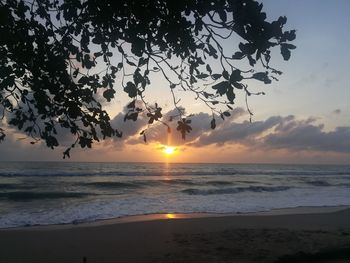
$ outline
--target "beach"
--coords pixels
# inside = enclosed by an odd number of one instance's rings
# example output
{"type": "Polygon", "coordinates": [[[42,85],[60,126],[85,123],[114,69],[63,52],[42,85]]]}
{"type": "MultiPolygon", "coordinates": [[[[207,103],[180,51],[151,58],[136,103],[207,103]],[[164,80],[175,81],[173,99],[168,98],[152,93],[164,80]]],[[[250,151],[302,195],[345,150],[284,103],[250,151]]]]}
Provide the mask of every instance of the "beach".
{"type": "Polygon", "coordinates": [[[10,228],[0,230],[0,262],[4,263],[21,262],[85,262],[89,263],[96,262],[350,262],[350,209],[346,206],[339,207],[306,207],[276,210],[268,212],[230,215],[210,214],[166,214],[150,215],[103,220],[90,223],[10,228]]]}

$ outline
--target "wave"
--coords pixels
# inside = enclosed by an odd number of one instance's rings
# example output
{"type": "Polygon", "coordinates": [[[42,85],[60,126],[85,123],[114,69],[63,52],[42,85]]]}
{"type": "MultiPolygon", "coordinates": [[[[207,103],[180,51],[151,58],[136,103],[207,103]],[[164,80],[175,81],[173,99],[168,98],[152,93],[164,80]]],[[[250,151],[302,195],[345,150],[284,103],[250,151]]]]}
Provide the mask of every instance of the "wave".
{"type": "Polygon", "coordinates": [[[213,169],[209,171],[205,169],[200,169],[192,171],[185,169],[175,171],[170,169],[168,170],[162,168],[148,171],[141,171],[136,168],[128,171],[113,170],[111,171],[98,171],[100,170],[92,171],[87,170],[85,171],[64,171],[56,172],[45,169],[33,171],[25,171],[21,172],[17,171],[13,172],[4,171],[0,171],[0,177],[63,177],[70,176],[68,177],[105,176],[179,176],[228,176],[232,175],[241,176],[249,175],[260,176],[258,175],[267,176],[338,176],[342,176],[346,179],[350,179],[350,170],[348,169],[340,171],[332,170],[298,170],[294,171],[288,170],[249,170],[241,169],[243,170],[235,169],[229,170],[213,169]]]}
{"type": "Polygon", "coordinates": [[[203,183],[207,185],[220,186],[232,185],[234,184],[233,182],[225,181],[206,181],[208,182],[203,183]]]}
{"type": "Polygon", "coordinates": [[[144,187],[143,185],[135,183],[127,182],[108,182],[102,181],[104,182],[93,182],[80,184],[78,185],[86,186],[90,186],[98,188],[113,188],[111,189],[120,188],[129,188],[127,189],[134,188],[140,188],[144,187]]]}
{"type": "Polygon", "coordinates": [[[0,199],[7,199],[13,201],[28,201],[42,199],[49,199],[68,198],[80,198],[85,197],[92,194],[87,193],[77,192],[32,192],[18,191],[14,191],[12,192],[8,192],[0,193],[0,199]]]}
{"type": "Polygon", "coordinates": [[[18,189],[18,185],[16,184],[11,184],[4,183],[0,184],[0,190],[6,189],[4,190],[18,189]]]}
{"type": "Polygon", "coordinates": [[[289,189],[292,187],[282,186],[251,186],[247,187],[238,187],[234,188],[212,189],[206,189],[190,188],[182,190],[181,192],[191,195],[207,195],[228,194],[234,194],[244,192],[269,192],[284,191],[289,189]]]}
{"type": "Polygon", "coordinates": [[[196,185],[198,184],[192,181],[193,180],[185,179],[165,179],[167,180],[162,180],[156,181],[164,184],[177,185],[196,185]]]}
{"type": "Polygon", "coordinates": [[[308,181],[304,183],[314,186],[332,186],[332,184],[330,184],[330,183],[326,181],[317,180],[315,181],[308,181]]]}

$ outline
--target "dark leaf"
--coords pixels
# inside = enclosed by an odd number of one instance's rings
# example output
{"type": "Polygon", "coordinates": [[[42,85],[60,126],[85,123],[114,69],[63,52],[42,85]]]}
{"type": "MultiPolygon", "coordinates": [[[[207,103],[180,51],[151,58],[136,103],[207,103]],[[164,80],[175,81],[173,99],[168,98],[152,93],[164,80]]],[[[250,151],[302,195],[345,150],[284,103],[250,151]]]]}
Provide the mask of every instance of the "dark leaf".
{"type": "Polygon", "coordinates": [[[133,98],[137,96],[137,89],[134,83],[130,82],[127,82],[127,84],[125,88],[124,89],[125,92],[128,93],[128,94],[130,98],[133,98]]]}
{"type": "Polygon", "coordinates": [[[230,77],[228,72],[225,70],[224,69],[222,76],[227,80],[229,80],[230,77]]]}
{"type": "Polygon", "coordinates": [[[230,87],[230,83],[227,81],[223,81],[219,83],[211,87],[217,91],[215,92],[221,95],[221,96],[225,94],[230,87]]]}
{"type": "Polygon", "coordinates": [[[241,81],[244,78],[241,75],[241,71],[239,70],[236,70],[232,71],[232,72],[230,76],[230,82],[232,85],[232,83],[241,81]]]}
{"type": "Polygon", "coordinates": [[[236,59],[242,59],[244,56],[245,55],[241,52],[237,52],[231,56],[233,57],[231,58],[236,59]]]}
{"type": "Polygon", "coordinates": [[[128,104],[127,107],[127,108],[131,109],[135,108],[135,104],[136,100],[134,100],[128,104]]]}
{"type": "Polygon", "coordinates": [[[212,74],[211,77],[215,80],[219,79],[222,75],[220,74],[212,74]]]}
{"type": "Polygon", "coordinates": [[[210,75],[206,74],[203,73],[196,76],[196,77],[201,79],[206,78],[210,75]]]}
{"type": "Polygon", "coordinates": [[[110,102],[113,97],[114,99],[115,90],[111,89],[108,89],[103,92],[104,99],[105,97],[107,101],[110,102]]]}
{"type": "Polygon", "coordinates": [[[231,86],[229,86],[229,87],[226,94],[228,101],[232,104],[234,103],[235,95],[233,91],[233,87],[231,86]]]}
{"type": "Polygon", "coordinates": [[[209,64],[206,65],[206,69],[211,75],[212,71],[212,70],[209,64]]]}
{"type": "Polygon", "coordinates": [[[215,129],[216,127],[216,121],[214,117],[211,121],[211,129],[215,129]]]}
{"type": "Polygon", "coordinates": [[[281,47],[281,53],[285,61],[286,59],[286,61],[289,60],[290,56],[291,56],[291,52],[290,51],[286,46],[282,44],[281,47]]]}

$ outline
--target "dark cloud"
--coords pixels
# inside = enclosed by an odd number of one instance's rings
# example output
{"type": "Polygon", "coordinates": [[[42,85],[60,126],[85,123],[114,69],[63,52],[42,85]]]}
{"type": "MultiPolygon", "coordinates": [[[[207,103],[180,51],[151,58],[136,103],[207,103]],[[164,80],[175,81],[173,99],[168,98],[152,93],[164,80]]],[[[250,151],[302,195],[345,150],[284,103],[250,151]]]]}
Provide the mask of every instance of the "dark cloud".
{"type": "Polygon", "coordinates": [[[337,115],[341,113],[341,109],[337,109],[332,112],[332,113],[337,115]]]}
{"type": "Polygon", "coordinates": [[[231,123],[224,125],[219,129],[207,134],[200,136],[192,145],[201,146],[211,144],[223,144],[238,143],[254,149],[283,149],[295,151],[329,151],[343,153],[350,153],[350,127],[338,127],[332,131],[324,131],[324,124],[315,124],[316,118],[311,118],[304,120],[296,120],[294,116],[280,117],[282,116],[275,116],[267,119],[268,120],[250,123],[246,121],[242,123],[231,123]]]}
{"type": "Polygon", "coordinates": [[[271,148],[283,148],[291,150],[298,150],[321,151],[329,151],[345,153],[350,153],[350,127],[338,127],[333,131],[327,132],[322,130],[324,125],[300,124],[286,131],[282,131],[270,134],[265,137],[262,142],[265,145],[271,148]]]}
{"type": "Polygon", "coordinates": [[[261,121],[253,122],[245,121],[242,123],[237,123],[233,122],[225,123],[221,126],[209,133],[201,136],[192,144],[195,146],[200,146],[212,144],[238,143],[245,144],[255,143],[256,137],[260,135],[264,132],[277,125],[283,122],[283,118],[279,116],[269,117],[266,121],[261,121]]]}

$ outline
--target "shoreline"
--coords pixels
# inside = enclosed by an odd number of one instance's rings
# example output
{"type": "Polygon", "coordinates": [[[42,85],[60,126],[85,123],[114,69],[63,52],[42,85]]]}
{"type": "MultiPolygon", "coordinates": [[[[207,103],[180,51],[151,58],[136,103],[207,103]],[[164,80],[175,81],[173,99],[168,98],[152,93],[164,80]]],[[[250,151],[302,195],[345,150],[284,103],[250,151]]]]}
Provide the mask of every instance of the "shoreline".
{"type": "Polygon", "coordinates": [[[20,230],[43,229],[59,229],[79,227],[89,227],[114,224],[118,224],[138,222],[144,222],[158,220],[165,220],[170,219],[174,220],[181,219],[202,218],[221,217],[244,216],[284,215],[297,214],[330,213],[348,209],[350,205],[337,205],[335,206],[302,206],[282,208],[277,208],[268,210],[248,212],[224,213],[199,212],[179,213],[175,212],[165,213],[155,213],[135,215],[129,215],[102,219],[98,219],[91,221],[81,221],[65,223],[49,224],[39,224],[8,227],[0,228],[0,232],[9,230],[20,230]]]}
{"type": "Polygon", "coordinates": [[[159,214],[133,218],[135,221],[113,219],[75,225],[56,225],[0,229],[0,262],[10,263],[21,262],[36,262],[71,263],[82,262],[90,263],[97,262],[223,262],[320,262],[313,259],[329,257],[334,261],[327,262],[347,262],[350,258],[350,206],[337,207],[317,207],[286,209],[274,211],[274,215],[269,212],[212,216],[203,215],[172,218],[160,218],[159,214]]]}
{"type": "Polygon", "coordinates": [[[265,216],[288,215],[311,214],[320,214],[338,212],[343,210],[350,209],[350,205],[338,205],[334,206],[302,206],[282,208],[277,208],[268,210],[260,211],[248,212],[226,213],[197,212],[183,213],[155,213],[136,215],[129,215],[117,217],[101,219],[97,219],[92,221],[82,221],[65,223],[51,224],[42,224],[23,226],[19,226],[0,228],[0,231],[25,230],[42,229],[40,230],[61,229],[66,229],[78,227],[91,227],[107,225],[120,224],[139,222],[143,222],[159,220],[167,220],[190,219],[202,218],[223,217],[248,216],[265,216]]]}

